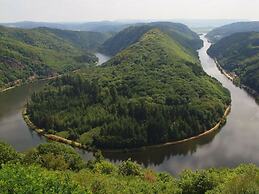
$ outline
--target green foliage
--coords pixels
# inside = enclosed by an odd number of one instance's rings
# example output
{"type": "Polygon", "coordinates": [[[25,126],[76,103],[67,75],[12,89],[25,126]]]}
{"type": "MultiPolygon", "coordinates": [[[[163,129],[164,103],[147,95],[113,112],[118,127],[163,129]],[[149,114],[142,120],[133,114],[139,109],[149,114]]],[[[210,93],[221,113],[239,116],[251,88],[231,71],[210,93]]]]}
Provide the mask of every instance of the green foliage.
{"type": "Polygon", "coordinates": [[[211,56],[217,58],[221,66],[227,71],[235,73],[239,78],[236,78],[235,81],[236,84],[243,84],[251,88],[259,93],[259,36],[259,32],[249,32],[247,33],[237,33],[230,36],[222,39],[215,44],[211,46],[208,52],[211,56]]]}
{"type": "Polygon", "coordinates": [[[197,57],[176,41],[169,36],[157,29],[152,29],[143,35],[139,41],[118,54],[101,67],[90,67],[73,76],[65,76],[53,81],[43,91],[33,94],[27,108],[29,116],[36,125],[50,133],[54,131],[59,132],[68,131],[68,138],[93,147],[104,148],[132,148],[182,139],[197,135],[215,126],[224,114],[224,110],[230,104],[230,96],[228,91],[218,82],[204,73],[197,57]]]}
{"type": "MultiPolygon", "coordinates": [[[[54,193],[70,194],[75,193],[97,193],[118,194],[123,193],[127,194],[136,193],[181,194],[257,194],[259,191],[259,168],[253,165],[242,165],[233,169],[212,169],[193,171],[187,170],[181,173],[177,178],[165,173],[156,173],[151,170],[142,168],[140,165],[130,160],[125,161],[118,165],[118,166],[102,159],[100,153],[97,154],[98,158],[90,162],[92,164],[86,166],[79,171],[73,171],[60,168],[55,169],[42,167],[31,163],[6,163],[12,161],[15,154],[18,156],[21,155],[13,150],[11,152],[1,148],[0,151],[0,156],[5,155],[7,159],[1,161],[0,176],[0,193],[9,194],[45,193],[49,194],[54,193]]],[[[48,143],[39,146],[36,150],[43,150],[44,153],[50,154],[53,156],[48,158],[50,164],[54,162],[56,166],[63,166],[63,159],[60,156],[62,150],[64,157],[68,151],[67,158],[71,157],[70,160],[74,160],[76,153],[70,155],[70,147],[61,144],[58,149],[57,143],[53,144],[48,143]],[[56,153],[59,149],[59,154],[56,153]]],[[[0,143],[9,149],[11,148],[9,145],[0,143]]],[[[32,159],[37,161],[37,157],[32,159]]]]}
{"type": "Polygon", "coordinates": [[[19,162],[22,156],[13,149],[15,148],[13,148],[9,145],[3,142],[0,142],[0,164],[4,164],[10,162],[19,162]]]}
{"type": "Polygon", "coordinates": [[[57,143],[46,143],[48,144],[43,144],[39,145],[36,149],[31,150],[26,153],[24,157],[24,162],[28,164],[30,164],[34,163],[39,164],[43,167],[48,168],[46,169],[60,170],[64,170],[68,169],[75,170],[79,170],[83,168],[84,164],[83,160],[81,158],[75,150],[71,147],[63,144],[57,143]]]}
{"type": "Polygon", "coordinates": [[[136,162],[132,162],[131,159],[126,160],[128,161],[123,161],[119,166],[119,173],[125,176],[140,176],[142,172],[141,171],[141,167],[136,162]]]}
{"type": "Polygon", "coordinates": [[[1,187],[0,193],[6,194],[10,193],[11,194],[22,194],[35,193],[54,194],[61,193],[67,194],[92,193],[81,187],[71,179],[68,173],[64,172],[56,172],[48,171],[39,167],[35,166],[25,166],[17,164],[15,165],[3,165],[0,171],[0,189],[1,187]]]}
{"type": "Polygon", "coordinates": [[[93,171],[98,173],[105,174],[111,174],[117,171],[117,167],[111,163],[107,161],[103,160],[101,161],[96,163],[93,168],[93,171]]]}
{"type": "MultiPolygon", "coordinates": [[[[51,76],[71,71],[86,66],[86,65],[95,63],[97,59],[94,55],[85,51],[86,48],[82,48],[82,44],[86,43],[95,37],[82,34],[80,37],[83,37],[79,46],[79,41],[74,38],[80,32],[66,31],[58,31],[47,29],[35,29],[29,30],[0,27],[0,45],[1,43],[0,52],[0,88],[7,84],[12,85],[18,80],[22,82],[28,81],[29,78],[32,79],[51,76]]],[[[89,43],[89,46],[95,43],[89,43]]]]}

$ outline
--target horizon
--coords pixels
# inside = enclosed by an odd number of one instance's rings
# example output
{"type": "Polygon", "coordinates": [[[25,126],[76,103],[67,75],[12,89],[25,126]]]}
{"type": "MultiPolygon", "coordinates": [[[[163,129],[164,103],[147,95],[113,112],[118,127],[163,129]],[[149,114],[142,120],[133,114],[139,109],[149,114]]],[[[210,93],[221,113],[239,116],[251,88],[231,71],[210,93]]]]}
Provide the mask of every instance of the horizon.
{"type": "Polygon", "coordinates": [[[74,23],[108,21],[141,20],[155,20],[160,21],[183,20],[244,20],[259,21],[259,14],[257,10],[259,6],[259,0],[251,0],[249,4],[244,0],[230,0],[226,2],[225,0],[220,0],[216,2],[208,2],[205,0],[184,0],[180,2],[175,0],[162,0],[158,2],[154,0],[144,0],[140,1],[134,0],[126,0],[122,1],[114,0],[105,1],[105,0],[54,0],[47,0],[43,1],[35,0],[0,0],[0,23],[10,23],[24,21],[56,23],[74,23]]]}

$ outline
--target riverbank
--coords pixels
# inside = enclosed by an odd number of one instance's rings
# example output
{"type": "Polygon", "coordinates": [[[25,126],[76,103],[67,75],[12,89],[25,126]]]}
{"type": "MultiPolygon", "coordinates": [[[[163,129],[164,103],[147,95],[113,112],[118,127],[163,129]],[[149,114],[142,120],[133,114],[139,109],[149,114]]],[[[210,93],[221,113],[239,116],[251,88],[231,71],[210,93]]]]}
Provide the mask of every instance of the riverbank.
{"type": "Polygon", "coordinates": [[[221,66],[218,62],[216,58],[214,58],[215,64],[216,62],[217,67],[221,73],[225,75],[228,79],[234,83],[235,76],[234,76],[231,74],[226,72],[221,66]]]}
{"type": "Polygon", "coordinates": [[[236,80],[240,78],[239,77],[235,75],[235,77],[233,74],[226,72],[218,62],[216,58],[214,58],[215,64],[216,62],[217,67],[223,75],[224,75],[231,81],[232,81],[233,84],[243,89],[249,94],[254,97],[256,102],[259,103],[259,93],[254,90],[251,88],[243,84],[237,84],[236,80]]]}
{"type": "Polygon", "coordinates": [[[24,82],[16,80],[15,82],[17,82],[17,83],[9,87],[7,85],[6,89],[4,86],[0,91],[0,93],[5,92],[9,90],[13,89],[22,85],[25,84],[34,83],[32,82],[39,81],[50,80],[54,79],[63,75],[62,73],[61,75],[57,75],[49,77],[43,78],[39,78],[41,79],[34,77],[36,78],[30,79],[29,80],[29,81],[24,82]]]}
{"type": "Polygon", "coordinates": [[[222,125],[224,125],[226,121],[226,119],[229,114],[231,110],[231,105],[227,107],[222,118],[220,120],[215,126],[208,130],[198,135],[188,138],[181,140],[168,142],[154,145],[144,146],[143,146],[139,148],[124,150],[126,149],[110,150],[103,150],[104,152],[109,153],[119,152],[132,151],[138,151],[146,149],[158,148],[167,146],[180,144],[185,143],[189,141],[192,141],[203,137],[211,133],[220,129],[222,125]]]}
{"type": "MultiPolygon", "coordinates": [[[[23,82],[21,80],[17,80],[13,82],[15,83],[13,85],[9,87],[7,85],[6,89],[4,86],[1,90],[0,88],[0,93],[5,92],[9,90],[13,89],[20,86],[24,84],[32,83],[36,81],[41,81],[50,80],[61,77],[62,76],[66,74],[59,74],[57,75],[51,76],[44,78],[39,78],[35,77],[31,78],[28,78],[29,81],[23,82]]],[[[81,70],[81,68],[74,70],[70,73],[75,73],[81,70]]],[[[6,84],[9,85],[11,84],[6,84]]]]}
{"type": "MultiPolygon", "coordinates": [[[[101,151],[108,153],[123,152],[138,151],[143,150],[149,148],[156,148],[163,147],[171,145],[181,144],[190,141],[198,139],[207,135],[221,128],[221,127],[226,121],[226,119],[231,110],[231,105],[229,105],[226,109],[223,116],[220,120],[215,126],[208,130],[198,135],[192,137],[177,141],[173,141],[160,144],[153,145],[147,146],[143,146],[138,148],[130,149],[117,149],[113,150],[105,149],[101,151]]],[[[30,128],[37,132],[38,134],[43,136],[50,140],[59,142],[67,144],[77,148],[82,149],[89,151],[96,151],[96,149],[89,146],[84,145],[78,142],[67,139],[53,134],[50,134],[46,133],[44,129],[41,129],[34,124],[30,119],[27,113],[27,108],[25,107],[22,113],[24,120],[28,126],[30,128]]]]}
{"type": "Polygon", "coordinates": [[[22,112],[22,115],[24,120],[28,127],[36,132],[40,135],[50,140],[58,142],[67,144],[80,149],[84,149],[88,151],[97,151],[94,149],[89,147],[82,144],[78,142],[67,139],[53,134],[49,134],[45,132],[45,130],[38,127],[31,121],[27,113],[27,108],[24,108],[22,112]]]}

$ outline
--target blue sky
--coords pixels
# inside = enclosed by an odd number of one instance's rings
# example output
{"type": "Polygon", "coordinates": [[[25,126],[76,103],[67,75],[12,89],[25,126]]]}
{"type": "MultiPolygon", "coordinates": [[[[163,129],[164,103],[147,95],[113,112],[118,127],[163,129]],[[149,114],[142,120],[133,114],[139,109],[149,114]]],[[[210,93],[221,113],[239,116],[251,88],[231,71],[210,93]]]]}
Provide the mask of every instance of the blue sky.
{"type": "Polygon", "coordinates": [[[188,19],[240,19],[259,20],[259,0],[0,0],[0,22],[21,21],[27,20],[34,21],[38,21],[59,22],[64,21],[68,22],[73,21],[87,21],[110,20],[139,19],[159,19],[157,20],[179,19],[183,18],[188,19]]]}

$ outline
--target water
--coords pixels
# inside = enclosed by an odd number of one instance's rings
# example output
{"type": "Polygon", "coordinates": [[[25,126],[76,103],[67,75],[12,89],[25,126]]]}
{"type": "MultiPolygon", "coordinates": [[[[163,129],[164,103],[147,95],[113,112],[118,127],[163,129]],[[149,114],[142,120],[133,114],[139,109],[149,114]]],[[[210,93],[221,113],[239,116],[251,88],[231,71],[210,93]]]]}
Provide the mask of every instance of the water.
{"type": "MultiPolygon", "coordinates": [[[[224,86],[230,90],[232,97],[232,109],[225,126],[219,131],[214,132],[205,137],[192,141],[186,143],[159,148],[147,149],[142,151],[127,153],[104,153],[105,158],[113,162],[117,163],[130,157],[146,166],[158,171],[166,171],[173,174],[176,174],[187,168],[192,169],[197,169],[213,167],[234,167],[241,163],[254,163],[259,165],[259,156],[258,152],[259,148],[259,108],[254,99],[243,90],[235,86],[223,75],[218,70],[215,63],[206,53],[210,45],[202,35],[204,42],[204,47],[199,52],[200,59],[203,67],[206,72],[220,81],[224,86]]],[[[40,82],[16,88],[0,94],[0,138],[14,146],[17,150],[22,151],[35,146],[46,141],[28,128],[24,122],[21,113],[23,107],[32,92],[41,88],[44,83],[40,82]]],[[[80,151],[85,159],[91,158],[91,153],[80,151]]],[[[100,65],[108,59],[100,55],[100,65]]]]}
{"type": "Polygon", "coordinates": [[[108,56],[101,53],[95,53],[96,57],[98,57],[99,61],[98,60],[97,66],[101,65],[110,59],[111,57],[108,56]]]}
{"type": "Polygon", "coordinates": [[[22,110],[28,99],[31,94],[41,88],[47,81],[40,81],[33,83],[24,85],[7,91],[0,94],[0,139],[7,142],[13,146],[19,151],[23,151],[27,149],[35,146],[46,141],[43,137],[38,136],[38,134],[28,128],[22,117],[22,110]]]}

